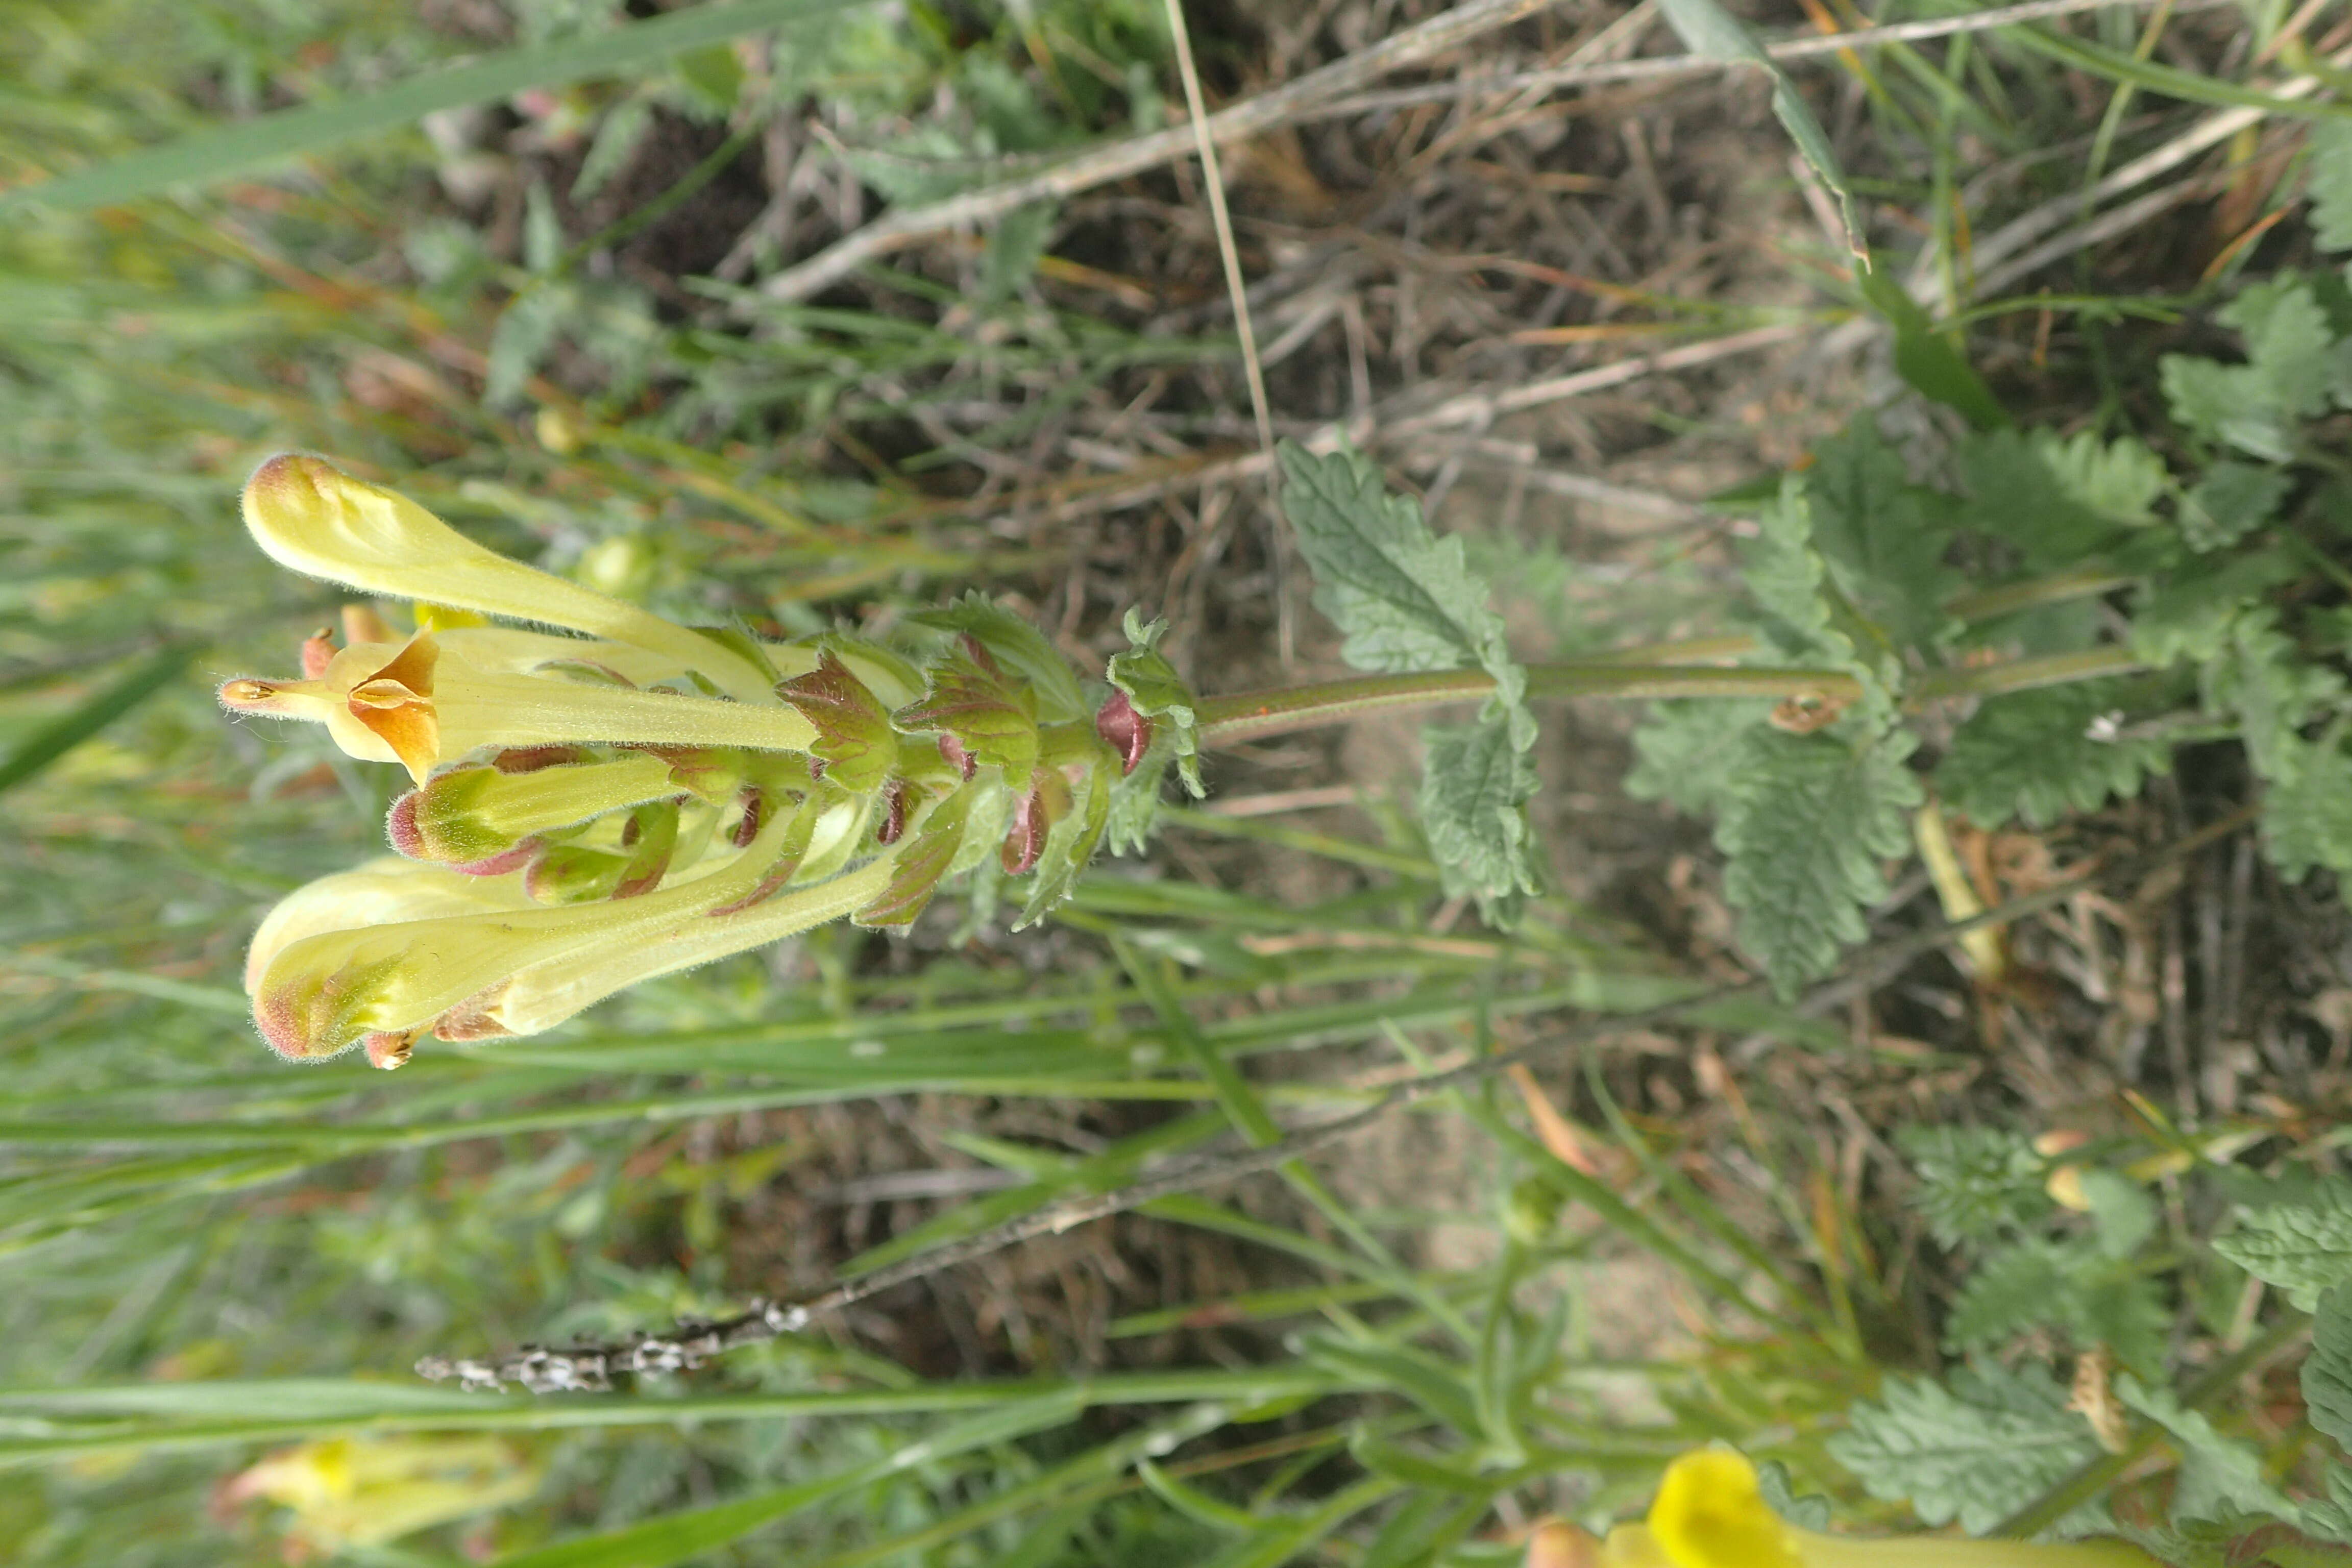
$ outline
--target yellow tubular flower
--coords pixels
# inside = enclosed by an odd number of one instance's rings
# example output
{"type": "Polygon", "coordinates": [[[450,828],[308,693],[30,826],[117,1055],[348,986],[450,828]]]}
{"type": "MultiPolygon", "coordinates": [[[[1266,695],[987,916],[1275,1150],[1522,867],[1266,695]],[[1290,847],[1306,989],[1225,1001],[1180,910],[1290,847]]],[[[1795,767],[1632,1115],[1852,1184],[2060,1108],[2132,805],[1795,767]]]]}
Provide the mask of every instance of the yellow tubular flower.
{"type": "Polygon", "coordinates": [[[2052,1543],[1944,1537],[1851,1538],[1817,1533],[1787,1524],[1761,1497],[1755,1468],[1745,1458],[1728,1449],[1710,1448],[1684,1455],[1670,1465],[1645,1521],[1612,1529],[1600,1552],[1600,1568],[2162,1568],[2156,1559],[2125,1542],[2107,1540],[2052,1543]]]}
{"type": "MultiPolygon", "coordinates": [[[[272,1047],[289,1059],[309,1060],[336,1055],[368,1037],[419,1031],[486,990],[533,967],[575,958],[584,963],[615,963],[753,893],[781,849],[789,818],[779,814],[763,827],[750,847],[725,861],[694,868],[691,879],[641,897],[551,908],[513,908],[317,930],[278,946],[253,970],[248,984],[257,1027],[272,1047]]],[[[457,874],[420,867],[418,875],[437,889],[457,874]]],[[[477,879],[500,885],[520,881],[510,875],[477,879]]]]}
{"type": "MultiPolygon", "coordinates": [[[[319,678],[290,681],[243,679],[224,684],[219,700],[233,711],[324,722],[339,748],[361,761],[399,762],[420,784],[435,767],[486,746],[518,747],[604,742],[803,752],[815,742],[815,728],[796,710],[774,700],[738,701],[572,679],[561,674],[483,668],[467,657],[477,645],[463,631],[439,635],[422,631],[399,647],[362,642],[335,652],[319,678]]],[[[605,643],[573,643],[575,662],[595,666],[605,643]]]]}
{"type": "Polygon", "coordinates": [[[746,658],[648,612],[503,557],[459,534],[428,510],[403,495],[348,476],[319,458],[286,454],[265,462],[248,482],[243,496],[243,517],[254,539],[271,558],[295,571],[392,598],[413,600],[514,620],[556,626],[654,652],[703,671],[727,693],[746,700],[767,696],[772,679],[746,658]]]}

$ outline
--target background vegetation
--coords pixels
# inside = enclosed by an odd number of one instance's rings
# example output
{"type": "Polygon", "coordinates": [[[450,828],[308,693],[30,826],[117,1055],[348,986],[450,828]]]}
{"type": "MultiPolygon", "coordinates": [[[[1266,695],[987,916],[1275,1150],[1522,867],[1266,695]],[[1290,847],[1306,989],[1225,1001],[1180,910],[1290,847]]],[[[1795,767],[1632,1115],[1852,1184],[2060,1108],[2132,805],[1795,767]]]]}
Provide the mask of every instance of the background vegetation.
{"type": "MultiPolygon", "coordinates": [[[[2342,714],[2352,153],[2334,102],[2352,34],[2332,3],[2117,5],[1969,32],[1939,3],[1885,8],[1940,36],[1790,56],[1782,91],[1676,6],[1698,62],[1652,5],[1467,5],[1475,36],[1422,34],[1433,4],[1194,7],[1189,26],[1209,105],[1286,105],[1223,152],[1255,335],[1243,353],[1162,7],[1055,0],[1017,5],[6,0],[0,16],[0,1547],[21,1563],[1511,1563],[1543,1513],[1601,1523],[1640,1505],[1666,1456],[1718,1438],[1758,1456],[1795,1514],[1894,1528],[2132,1527],[2184,1559],[2267,1519],[2318,1562],[2352,1533],[2337,1440],[2352,1422],[2352,1206],[2336,1153],[2352,1024],[2336,872],[2352,868],[2342,714]],[[945,901],[905,941],[845,929],[642,989],[545,1041],[426,1048],[397,1076],[283,1067],[252,1039],[236,976],[253,921],[283,891],[372,850],[393,780],[310,736],[225,722],[213,682],[282,667],[335,598],[259,561],[232,509],[253,463],[297,446],[400,486],[496,545],[682,618],[875,630],[968,585],[1001,594],[1093,668],[1140,607],[1205,693],[1334,676],[1341,645],[1272,500],[1248,365],[1279,435],[1350,438],[1465,542],[1522,658],[1825,665],[1852,685],[1827,706],[1540,704],[1533,898],[1512,924],[1415,809],[1416,744],[1385,720],[1229,748],[1145,857],[1102,863],[1053,924],[1015,936],[945,901]],[[618,1334],[793,1294],[1286,1125],[1360,1108],[1402,1079],[1547,1041],[1559,1047],[1302,1162],[937,1272],[777,1342],[608,1396],[493,1396],[412,1379],[415,1358],[618,1334]],[[1869,776],[1845,795],[1793,763],[1765,806],[1729,785],[1833,723],[1869,776]],[[1835,825],[1794,880],[1810,924],[1765,921],[1785,825],[1835,825]],[[2097,654],[2027,709],[1972,670],[2097,654]]],[[[1866,18],[1813,4],[1749,14],[1768,39],[1819,39],[1866,18]]]]}

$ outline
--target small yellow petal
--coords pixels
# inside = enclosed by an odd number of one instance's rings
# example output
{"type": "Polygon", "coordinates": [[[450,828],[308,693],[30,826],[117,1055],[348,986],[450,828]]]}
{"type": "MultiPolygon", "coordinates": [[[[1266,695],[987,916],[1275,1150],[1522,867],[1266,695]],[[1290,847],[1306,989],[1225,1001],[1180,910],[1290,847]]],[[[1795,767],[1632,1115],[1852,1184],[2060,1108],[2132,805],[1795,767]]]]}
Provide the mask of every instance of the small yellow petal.
{"type": "Polygon", "coordinates": [[[421,785],[441,756],[439,724],[433,699],[439,652],[430,631],[420,631],[390,660],[352,688],[346,703],[351,717],[390,749],[421,785]]]}
{"type": "Polygon", "coordinates": [[[481,628],[489,625],[487,617],[477,612],[421,602],[413,606],[416,622],[421,630],[440,631],[481,628]]]}
{"type": "Polygon", "coordinates": [[[1670,1464],[1647,1519],[1648,1530],[1675,1568],[1805,1568],[1790,1529],[1763,1500],[1753,1465],[1732,1450],[1710,1448],[1685,1454],[1670,1464]]]}

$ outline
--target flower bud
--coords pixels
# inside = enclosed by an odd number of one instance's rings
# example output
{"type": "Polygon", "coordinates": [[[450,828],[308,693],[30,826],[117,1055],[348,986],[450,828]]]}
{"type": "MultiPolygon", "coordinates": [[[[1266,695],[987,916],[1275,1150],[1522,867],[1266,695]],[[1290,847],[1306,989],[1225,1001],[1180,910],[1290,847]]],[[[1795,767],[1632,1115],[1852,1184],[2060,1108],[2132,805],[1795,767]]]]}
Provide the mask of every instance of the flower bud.
{"type": "Polygon", "coordinates": [[[1139,611],[1129,609],[1123,626],[1131,645],[1129,650],[1111,658],[1105,673],[1116,694],[1097,713],[1097,725],[1102,739],[1122,753],[1126,773],[1132,773],[1149,751],[1157,729],[1164,724],[1171,751],[1188,794],[1197,799],[1205,794],[1200,773],[1197,701],[1171,662],[1157,647],[1167,628],[1164,621],[1143,622],[1139,611]]]}
{"type": "Polygon", "coordinates": [[[1132,774],[1150,747],[1152,732],[1151,721],[1137,711],[1126,691],[1115,690],[1096,714],[1096,729],[1101,739],[1119,754],[1123,774],[1132,774]]]}

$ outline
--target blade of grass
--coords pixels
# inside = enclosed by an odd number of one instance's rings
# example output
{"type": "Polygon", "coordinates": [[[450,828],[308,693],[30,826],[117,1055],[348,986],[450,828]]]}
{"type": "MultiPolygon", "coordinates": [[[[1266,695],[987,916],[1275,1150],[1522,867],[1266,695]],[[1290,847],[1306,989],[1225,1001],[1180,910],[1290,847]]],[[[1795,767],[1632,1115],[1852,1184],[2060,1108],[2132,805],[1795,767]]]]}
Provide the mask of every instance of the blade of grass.
{"type": "Polygon", "coordinates": [[[1114,1319],[1103,1330],[1107,1340],[1137,1337],[1192,1328],[1212,1327],[1312,1315],[1330,1306],[1351,1306],[1387,1298],[1392,1293],[1382,1286],[1361,1282],[1244,1293],[1219,1299],[1194,1301],[1114,1319]]]}
{"type": "Polygon", "coordinates": [[[964,1420],[906,1447],[829,1476],[708,1508],[664,1515],[598,1535],[561,1542],[497,1559],[498,1568],[667,1568],[731,1542],[829,1499],[919,1465],[1004,1442],[1067,1422],[1082,1411],[1085,1403],[1070,1391],[1057,1391],[964,1420]]]}
{"type": "Polygon", "coordinates": [[[116,681],[64,715],[34,732],[0,762],[0,794],[31,779],[76,747],[88,741],[170,684],[186,666],[195,650],[184,645],[173,645],[157,651],[116,681]]]}
{"type": "Polygon", "coordinates": [[[646,68],[676,54],[755,31],[808,22],[864,5],[869,0],[739,0],[733,4],[707,5],[628,24],[594,36],[513,49],[404,80],[376,93],[262,114],[247,121],[203,131],[83,170],[0,194],[0,213],[35,204],[69,209],[113,205],[182,185],[210,183],[417,121],[428,113],[504,98],[528,89],[646,68]]]}
{"type": "Polygon", "coordinates": [[[1222,1405],[1202,1405],[1167,1421],[1151,1424],[1056,1466],[1039,1476],[958,1510],[945,1517],[804,1564],[801,1568],[859,1568],[880,1561],[917,1561],[914,1555],[969,1535],[989,1523],[1028,1509],[1048,1507],[1061,1501],[1097,1503],[1132,1484],[1121,1476],[1128,1468],[1227,1424],[1231,1410],[1222,1405]]]}
{"type": "Polygon", "coordinates": [[[2013,42],[2053,59],[2116,83],[2182,100],[2258,110],[2263,113],[2298,119],[2352,118],[2352,104],[2316,99],[2290,99],[2263,89],[2201,75],[2080,39],[2030,26],[2015,28],[2008,36],[2013,42]]]}
{"type": "Polygon", "coordinates": [[[1771,1311],[1754,1303],[1738,1284],[1702,1259],[1689,1245],[1620,1197],[1605,1184],[1576,1170],[1505,1121],[1491,1108],[1465,1094],[1457,1101],[1496,1137],[1545,1171],[1550,1181],[1633,1244],[1655,1254],[1720,1301],[1765,1324],[1782,1328],[1771,1311]]]}
{"type": "Polygon", "coordinates": [[[1160,819],[1206,834],[1270,844],[1428,883],[1440,879],[1436,866],[1424,857],[1406,855],[1349,839],[1249,818],[1225,817],[1181,806],[1163,805],[1160,819]]]}
{"type": "MultiPolygon", "coordinates": [[[[1230,1057],[1213,1048],[1173,993],[1170,975],[1126,942],[1114,938],[1114,949],[1135,984],[1194,1068],[1208,1081],[1230,1121],[1250,1144],[1261,1147],[1279,1141],[1283,1131],[1230,1057]]],[[[1423,1285],[1324,1184],[1304,1161],[1290,1161],[1278,1169],[1282,1177],[1369,1260],[1371,1268],[1356,1270],[1390,1285],[1406,1299],[1415,1301],[1466,1343],[1475,1336],[1470,1324],[1454,1305],[1423,1285]]]]}
{"type": "Polygon", "coordinates": [[[1711,60],[1741,65],[1761,71],[1772,84],[1772,109],[1810,170],[1837,201],[1846,242],[1860,272],[1868,270],[1868,255],[1850,188],[1828,136],[1791,81],[1748,28],[1714,0],[1660,0],[1660,7],[1670,26],[1694,55],[1711,60]]]}
{"type": "Polygon", "coordinates": [[[1280,1401],[1368,1392],[1378,1385],[1339,1369],[1294,1364],[1267,1368],[1102,1374],[1080,1380],[933,1381],[912,1388],[650,1398],[613,1397],[572,1401],[456,1394],[473,1405],[388,1412],[362,1396],[353,1414],[256,1415],[272,1408],[269,1381],[189,1385],[189,1411],[198,1410],[205,1390],[216,1396],[219,1414],[211,1420],[106,1422],[87,1430],[55,1429],[32,1436],[0,1437],[0,1469],[89,1456],[284,1442],[320,1436],[405,1432],[544,1432],[646,1426],[690,1426],[700,1423],[927,1415],[985,1411],[1003,1404],[1052,1396],[1076,1399],[1077,1408],[1219,1401],[1239,1410],[1280,1401]]]}
{"type": "Polygon", "coordinates": [[[1203,1564],[1203,1568],[1276,1568],[1307,1552],[1348,1521],[1403,1489],[1402,1484],[1387,1477],[1372,1477],[1357,1483],[1302,1517],[1271,1525],[1254,1540],[1237,1543],[1203,1564]]]}
{"type": "Polygon", "coordinates": [[[1191,1147],[1221,1131],[1222,1120],[1211,1111],[1181,1117],[1121,1141],[1100,1154],[1059,1162],[1060,1169],[1052,1175],[1004,1192],[961,1203],[920,1225],[839,1265],[835,1273],[845,1279],[884,1268],[934,1246],[1002,1224],[1053,1200],[1075,1192],[1101,1193],[1133,1180],[1143,1162],[1152,1154],[1191,1147]]]}
{"type": "Polygon", "coordinates": [[[1785,1300],[1827,1336],[1835,1327],[1810,1299],[1781,1261],[1730,1221],[1669,1162],[1661,1159],[1622,1113],[1601,1072],[1597,1058],[1586,1058],[1585,1079],[1621,1147],[1633,1154],[1647,1176],[1692,1219],[1770,1280],[1785,1300]]]}

